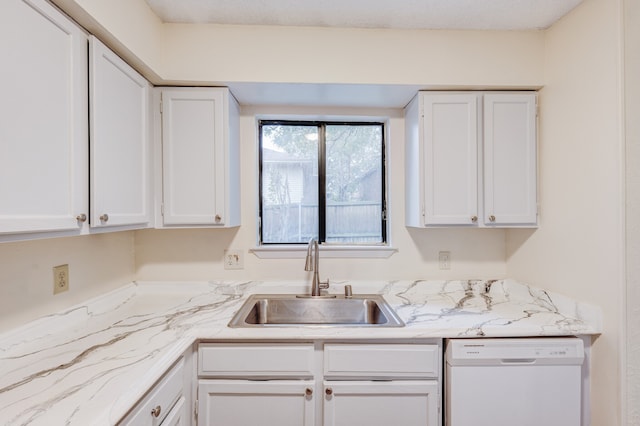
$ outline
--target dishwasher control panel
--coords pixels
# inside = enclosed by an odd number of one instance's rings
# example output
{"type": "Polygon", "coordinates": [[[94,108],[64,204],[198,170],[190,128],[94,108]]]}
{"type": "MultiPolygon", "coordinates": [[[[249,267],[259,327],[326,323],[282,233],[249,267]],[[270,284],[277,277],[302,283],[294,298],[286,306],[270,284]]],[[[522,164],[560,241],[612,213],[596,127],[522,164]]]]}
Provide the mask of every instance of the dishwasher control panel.
{"type": "Polygon", "coordinates": [[[459,339],[447,341],[446,356],[447,362],[453,365],[475,364],[479,362],[497,364],[569,364],[582,363],[584,356],[584,345],[582,340],[574,337],[568,338],[537,338],[525,339],[521,338],[515,339],[459,339]]]}

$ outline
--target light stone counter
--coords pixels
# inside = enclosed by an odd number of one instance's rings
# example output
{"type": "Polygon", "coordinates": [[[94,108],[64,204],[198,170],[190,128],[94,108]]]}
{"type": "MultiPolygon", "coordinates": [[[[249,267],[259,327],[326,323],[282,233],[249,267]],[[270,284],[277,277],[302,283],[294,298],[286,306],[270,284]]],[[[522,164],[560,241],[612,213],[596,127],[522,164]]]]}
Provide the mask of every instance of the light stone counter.
{"type": "Polygon", "coordinates": [[[308,293],[308,285],[297,282],[224,282],[179,283],[154,282],[134,283],[66,311],[47,316],[0,336],[0,425],[114,425],[122,418],[177,358],[197,340],[232,339],[396,339],[478,337],[592,335],[601,333],[601,313],[598,308],[510,280],[491,281],[399,281],[374,283],[353,281],[332,283],[331,292],[341,293],[345,284],[352,284],[354,294],[382,294],[406,324],[403,328],[327,327],[276,327],[265,329],[230,329],[226,325],[250,293],[308,293]]]}

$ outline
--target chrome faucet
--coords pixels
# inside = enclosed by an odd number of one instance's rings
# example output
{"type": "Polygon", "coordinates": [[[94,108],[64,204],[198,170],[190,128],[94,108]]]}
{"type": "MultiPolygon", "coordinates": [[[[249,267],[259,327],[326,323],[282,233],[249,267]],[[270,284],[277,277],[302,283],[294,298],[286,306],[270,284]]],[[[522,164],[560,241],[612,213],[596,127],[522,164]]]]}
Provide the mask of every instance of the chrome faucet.
{"type": "MultiPolygon", "coordinates": [[[[319,246],[318,242],[315,238],[311,238],[308,244],[305,265],[305,271],[314,271],[311,289],[311,297],[321,297],[321,289],[328,289],[329,285],[329,281],[328,279],[324,282],[320,281],[319,274],[319,246]],[[313,251],[313,265],[312,262],[312,249],[313,251]]],[[[335,295],[331,295],[329,296],[322,296],[325,297],[335,297],[335,295]]]]}

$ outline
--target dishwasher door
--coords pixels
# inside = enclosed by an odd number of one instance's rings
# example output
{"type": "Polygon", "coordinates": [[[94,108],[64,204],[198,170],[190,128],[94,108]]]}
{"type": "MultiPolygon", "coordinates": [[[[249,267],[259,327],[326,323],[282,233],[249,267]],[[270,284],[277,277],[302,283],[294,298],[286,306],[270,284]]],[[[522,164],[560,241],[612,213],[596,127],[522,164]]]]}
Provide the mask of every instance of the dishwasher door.
{"type": "Polygon", "coordinates": [[[456,339],[448,341],[445,354],[446,359],[445,380],[445,425],[450,426],[581,426],[582,374],[582,365],[584,361],[584,351],[583,340],[576,338],[531,338],[527,339],[456,339]]]}

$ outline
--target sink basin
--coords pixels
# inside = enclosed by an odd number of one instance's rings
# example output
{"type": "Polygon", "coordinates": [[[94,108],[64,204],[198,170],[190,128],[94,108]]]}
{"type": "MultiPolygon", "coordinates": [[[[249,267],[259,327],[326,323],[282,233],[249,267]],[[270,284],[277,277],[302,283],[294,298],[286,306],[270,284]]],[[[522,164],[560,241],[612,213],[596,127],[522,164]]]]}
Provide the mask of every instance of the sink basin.
{"type": "Polygon", "coordinates": [[[299,297],[292,294],[257,294],[249,297],[231,321],[229,327],[311,326],[352,326],[375,327],[401,327],[405,325],[381,295],[355,295],[350,297],[340,296],[328,298],[299,297]]]}

